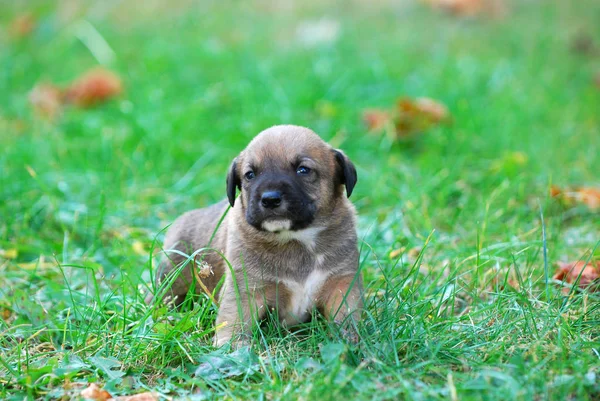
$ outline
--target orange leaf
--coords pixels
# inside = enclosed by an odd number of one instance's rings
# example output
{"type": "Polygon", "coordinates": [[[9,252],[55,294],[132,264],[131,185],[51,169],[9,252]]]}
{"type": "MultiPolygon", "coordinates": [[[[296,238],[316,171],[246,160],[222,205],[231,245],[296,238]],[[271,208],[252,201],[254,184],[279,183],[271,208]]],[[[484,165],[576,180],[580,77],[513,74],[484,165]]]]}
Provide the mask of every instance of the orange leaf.
{"type": "Polygon", "coordinates": [[[562,199],[569,203],[582,203],[588,206],[590,209],[595,210],[600,209],[600,189],[588,187],[581,187],[570,190],[564,190],[556,186],[552,186],[550,190],[550,195],[553,197],[562,199]]]}
{"type": "Polygon", "coordinates": [[[415,104],[417,108],[421,113],[425,115],[433,121],[437,123],[448,119],[449,115],[448,110],[446,106],[432,99],[426,97],[422,97],[415,100],[415,104]]]}
{"type": "Polygon", "coordinates": [[[569,263],[563,262],[558,262],[559,268],[553,277],[553,279],[563,281],[572,284],[576,282],[579,277],[579,287],[583,289],[589,287],[592,283],[600,278],[600,262],[594,262],[586,263],[582,261],[569,263]]]}
{"type": "Polygon", "coordinates": [[[431,127],[448,119],[449,113],[445,105],[426,97],[415,98],[417,99],[403,98],[399,99],[396,104],[396,112],[394,117],[396,134],[399,137],[406,137],[418,132],[424,131],[431,127]]]}
{"type": "Polygon", "coordinates": [[[53,84],[49,83],[40,83],[33,88],[29,94],[29,101],[36,112],[44,117],[52,119],[60,112],[62,104],[62,94],[60,88],[53,84]]]}
{"type": "Polygon", "coordinates": [[[88,107],[107,100],[120,94],[123,91],[121,79],[114,73],[102,68],[94,68],[81,76],[65,89],[65,98],[66,102],[74,104],[81,107],[88,107]]]}
{"type": "Polygon", "coordinates": [[[484,8],[484,0],[427,0],[433,7],[438,8],[455,15],[464,16],[473,16],[479,14],[484,8]]]}
{"type": "Polygon", "coordinates": [[[24,37],[30,35],[36,27],[36,20],[31,14],[27,13],[18,16],[11,22],[10,27],[10,31],[14,36],[19,37],[24,37]]]}
{"type": "Polygon", "coordinates": [[[391,113],[387,111],[379,109],[368,109],[363,112],[363,120],[369,131],[378,131],[384,128],[391,120],[391,113]]]}
{"type": "Polygon", "coordinates": [[[112,396],[106,390],[102,389],[95,383],[91,383],[86,389],[82,390],[81,395],[82,398],[88,399],[96,401],[106,401],[112,398],[112,396]]]}

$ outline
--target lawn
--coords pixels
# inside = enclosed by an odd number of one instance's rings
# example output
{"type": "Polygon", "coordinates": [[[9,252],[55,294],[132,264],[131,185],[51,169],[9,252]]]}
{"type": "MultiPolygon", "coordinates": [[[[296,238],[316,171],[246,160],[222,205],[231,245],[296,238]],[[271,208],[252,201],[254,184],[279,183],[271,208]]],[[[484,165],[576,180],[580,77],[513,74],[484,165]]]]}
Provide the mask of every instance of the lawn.
{"type": "Polygon", "coordinates": [[[13,400],[74,398],[93,381],[116,396],[153,391],[168,399],[296,400],[510,400],[600,399],[600,293],[572,289],[567,295],[552,277],[559,261],[600,260],[600,220],[598,211],[581,204],[566,204],[550,196],[552,184],[564,188],[600,185],[600,87],[593,82],[600,69],[600,4],[597,0],[514,1],[500,14],[461,18],[411,1],[289,2],[251,1],[171,2],[2,2],[0,10],[0,398],[13,400]],[[175,311],[143,304],[165,229],[181,213],[225,198],[225,175],[232,158],[260,131],[280,122],[307,126],[347,153],[357,166],[359,180],[351,199],[358,209],[361,263],[368,298],[357,346],[345,342],[337,329],[317,319],[290,333],[269,322],[255,331],[251,348],[214,349],[211,342],[216,306],[203,297],[191,309],[175,311]],[[98,64],[118,73],[125,91],[115,99],[91,108],[67,107],[53,119],[43,118],[29,105],[28,94],[41,81],[65,84],[98,64]],[[366,108],[389,108],[401,97],[431,97],[448,106],[452,120],[401,142],[367,130],[360,117],[366,108]],[[37,23],[30,34],[16,35],[10,21],[29,12],[37,23]]]}

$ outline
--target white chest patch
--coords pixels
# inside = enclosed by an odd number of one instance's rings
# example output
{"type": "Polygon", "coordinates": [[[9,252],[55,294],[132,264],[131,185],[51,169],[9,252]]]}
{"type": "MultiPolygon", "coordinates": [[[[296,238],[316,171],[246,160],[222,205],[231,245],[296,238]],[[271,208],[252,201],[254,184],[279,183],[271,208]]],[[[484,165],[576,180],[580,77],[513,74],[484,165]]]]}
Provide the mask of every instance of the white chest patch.
{"type": "Polygon", "coordinates": [[[309,316],[311,312],[316,305],[317,297],[323,285],[329,276],[329,273],[318,269],[313,270],[304,282],[300,282],[289,280],[282,280],[282,282],[291,293],[291,298],[283,321],[287,324],[293,324],[305,321],[309,316]]]}
{"type": "Polygon", "coordinates": [[[282,242],[287,242],[292,240],[296,240],[300,242],[310,250],[312,251],[315,250],[319,233],[325,229],[322,227],[310,227],[302,230],[292,231],[287,230],[278,232],[277,235],[278,239],[282,242]]]}

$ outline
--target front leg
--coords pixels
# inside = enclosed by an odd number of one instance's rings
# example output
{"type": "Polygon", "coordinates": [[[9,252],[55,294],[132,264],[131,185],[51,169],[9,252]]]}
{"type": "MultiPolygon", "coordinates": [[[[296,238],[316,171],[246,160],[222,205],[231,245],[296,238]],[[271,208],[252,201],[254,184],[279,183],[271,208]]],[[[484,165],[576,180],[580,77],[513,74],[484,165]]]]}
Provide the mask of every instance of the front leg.
{"type": "Polygon", "coordinates": [[[318,307],[322,312],[326,319],[340,325],[341,331],[344,337],[349,341],[353,343],[357,343],[359,339],[355,326],[361,319],[361,311],[363,304],[363,296],[362,283],[360,276],[350,275],[345,276],[329,278],[320,290],[318,298],[318,307]]]}
{"type": "Polygon", "coordinates": [[[263,298],[256,289],[242,290],[233,284],[233,280],[228,277],[222,290],[219,309],[216,321],[216,329],[214,339],[214,346],[220,347],[236,337],[241,337],[238,345],[243,344],[251,333],[253,323],[262,320],[266,313],[266,306],[263,298]]]}

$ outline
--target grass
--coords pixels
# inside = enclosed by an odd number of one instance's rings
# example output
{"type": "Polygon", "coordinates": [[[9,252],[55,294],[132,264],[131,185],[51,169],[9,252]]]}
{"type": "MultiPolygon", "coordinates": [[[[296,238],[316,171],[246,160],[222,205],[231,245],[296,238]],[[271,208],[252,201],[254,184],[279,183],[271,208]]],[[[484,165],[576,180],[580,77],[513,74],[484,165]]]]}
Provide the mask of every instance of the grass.
{"type": "Polygon", "coordinates": [[[16,14],[31,11],[40,21],[32,35],[19,39],[4,34],[0,40],[0,246],[5,255],[0,262],[0,399],[63,399],[79,394],[82,384],[97,381],[115,395],[154,390],[165,396],[199,399],[311,399],[592,400],[600,398],[600,306],[598,294],[575,291],[566,297],[551,279],[556,261],[598,258],[600,234],[598,214],[582,206],[566,208],[548,198],[549,185],[597,185],[600,160],[600,91],[592,85],[592,75],[600,70],[599,56],[576,54],[569,49],[572,38],[584,31],[600,44],[600,8],[594,0],[514,2],[506,18],[461,19],[435,12],[419,3],[307,2],[293,6],[259,1],[182,3],[169,7],[153,2],[137,7],[124,2],[98,3],[85,7],[72,2],[2,4],[2,31],[16,14]],[[316,320],[289,334],[273,323],[255,332],[252,348],[232,352],[210,346],[216,307],[203,298],[188,312],[145,307],[142,299],[165,228],[181,212],[225,198],[225,173],[231,160],[258,131],[279,122],[309,126],[347,153],[358,167],[359,181],[352,198],[360,215],[361,265],[369,295],[358,347],[345,343],[335,328],[316,320]],[[90,110],[68,109],[53,123],[36,117],[27,102],[27,92],[40,80],[66,82],[100,61],[123,76],[127,92],[115,101],[90,110]],[[400,95],[433,97],[450,107],[454,123],[428,131],[411,144],[396,144],[366,133],[359,116],[365,107],[388,107],[400,95]],[[339,39],[311,47],[297,42],[297,24],[324,16],[341,23],[339,39]],[[96,31],[114,52],[98,57],[98,42],[84,39],[96,31]]]}

